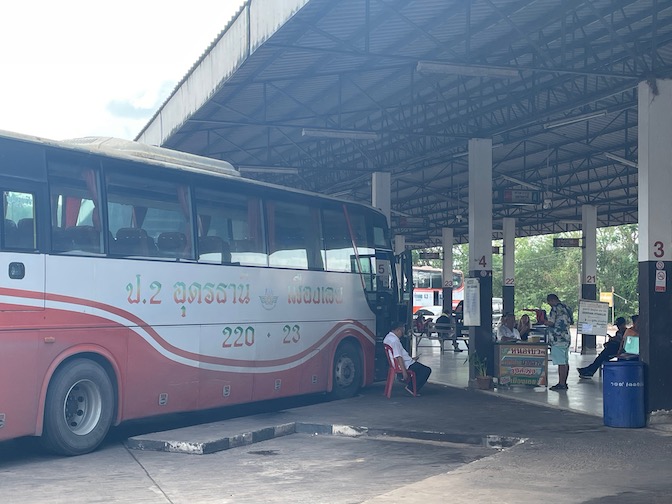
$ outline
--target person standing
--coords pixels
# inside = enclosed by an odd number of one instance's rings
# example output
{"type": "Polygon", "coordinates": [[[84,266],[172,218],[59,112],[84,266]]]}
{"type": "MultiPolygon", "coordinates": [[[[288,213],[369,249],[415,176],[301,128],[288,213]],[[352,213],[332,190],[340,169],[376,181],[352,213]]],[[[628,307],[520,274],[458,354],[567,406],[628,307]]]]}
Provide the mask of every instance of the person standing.
{"type": "Polygon", "coordinates": [[[590,379],[600,367],[605,362],[614,357],[616,357],[621,348],[624,335],[626,331],[626,319],[623,317],[619,317],[614,321],[617,328],[615,335],[606,342],[602,351],[589,366],[577,369],[580,378],[586,379],[590,379]]]}
{"type": "Polygon", "coordinates": [[[570,326],[573,320],[571,313],[568,307],[561,302],[556,294],[548,294],[547,301],[551,308],[548,318],[543,322],[547,327],[548,342],[550,346],[550,353],[553,364],[558,366],[558,371],[559,379],[558,383],[550,388],[550,390],[557,391],[568,390],[567,379],[569,371],[569,348],[571,343],[570,326]]]}
{"type": "Polygon", "coordinates": [[[459,347],[458,337],[462,337],[462,331],[464,327],[464,303],[461,299],[456,306],[454,312],[454,317],[455,325],[452,340],[453,347],[455,352],[463,352],[459,347]]]}
{"type": "MultiPolygon", "coordinates": [[[[411,358],[407,351],[402,346],[400,339],[404,333],[404,323],[400,322],[392,326],[391,330],[383,340],[384,344],[388,345],[392,348],[393,358],[397,361],[402,372],[404,381],[408,383],[408,370],[414,371],[416,377],[416,390],[418,393],[427,381],[431,373],[431,368],[422,364],[417,362],[417,358],[411,358]]],[[[413,396],[413,390],[407,385],[404,389],[413,396]]]]}

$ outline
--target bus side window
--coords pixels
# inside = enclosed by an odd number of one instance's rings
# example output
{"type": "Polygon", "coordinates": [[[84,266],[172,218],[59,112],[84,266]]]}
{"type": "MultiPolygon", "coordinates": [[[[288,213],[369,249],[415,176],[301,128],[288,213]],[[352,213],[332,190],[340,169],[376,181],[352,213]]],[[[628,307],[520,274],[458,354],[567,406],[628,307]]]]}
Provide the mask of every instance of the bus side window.
{"type": "Polygon", "coordinates": [[[5,219],[4,222],[3,234],[4,238],[4,248],[13,248],[17,247],[18,239],[18,231],[17,224],[13,220],[9,219],[5,219]]]}
{"type": "Polygon", "coordinates": [[[147,176],[143,177],[123,172],[108,172],[106,181],[107,191],[107,209],[110,232],[115,236],[117,244],[109,250],[114,254],[124,256],[156,256],[168,259],[194,259],[190,197],[188,186],[161,178],[147,176]]]}
{"type": "Polygon", "coordinates": [[[331,271],[350,272],[355,270],[351,264],[351,259],[354,255],[354,250],[348,228],[347,222],[342,207],[337,207],[332,209],[324,209],[322,212],[322,224],[324,248],[324,256],[327,270],[331,271]]]}
{"type": "Polygon", "coordinates": [[[231,188],[226,191],[209,188],[196,187],[195,193],[199,239],[198,240],[198,260],[202,262],[262,266],[268,266],[268,261],[261,224],[260,202],[258,198],[244,193],[244,191],[234,192],[231,188]]]}
{"type": "Polygon", "coordinates": [[[269,266],[318,270],[323,270],[320,242],[320,226],[319,211],[305,205],[280,201],[266,200],[269,250],[269,266]]]}
{"type": "Polygon", "coordinates": [[[3,247],[11,249],[36,250],[36,236],[34,198],[34,194],[9,191],[3,192],[4,210],[3,247]]]}
{"type": "MultiPolygon", "coordinates": [[[[50,159],[48,163],[48,172],[50,187],[51,221],[51,236],[52,250],[56,252],[103,253],[103,232],[100,214],[99,183],[97,170],[75,156],[50,159]]],[[[21,231],[21,222],[19,222],[19,231],[21,231]]]]}

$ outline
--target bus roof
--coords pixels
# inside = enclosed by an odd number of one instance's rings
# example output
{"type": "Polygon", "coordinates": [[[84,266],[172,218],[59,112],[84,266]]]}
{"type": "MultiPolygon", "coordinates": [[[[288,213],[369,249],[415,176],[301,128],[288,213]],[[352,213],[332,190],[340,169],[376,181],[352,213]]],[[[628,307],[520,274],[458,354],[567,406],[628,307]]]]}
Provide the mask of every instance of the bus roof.
{"type": "Polygon", "coordinates": [[[313,197],[317,197],[373,210],[382,213],[379,209],[367,204],[303,190],[242,177],[231,163],[221,160],[156,146],[152,146],[133,141],[109,137],[85,137],[60,141],[3,130],[0,130],[0,136],[12,140],[38,144],[50,147],[79,151],[108,156],[113,158],[146,163],[171,169],[225,177],[233,177],[251,184],[313,197]]]}
{"type": "Polygon", "coordinates": [[[210,173],[222,174],[239,177],[240,173],[228,162],[198,155],[140,143],[111,137],[85,137],[62,141],[64,144],[82,147],[88,150],[97,151],[115,157],[124,157],[144,162],[183,169],[188,168],[197,171],[204,171],[210,173]]]}

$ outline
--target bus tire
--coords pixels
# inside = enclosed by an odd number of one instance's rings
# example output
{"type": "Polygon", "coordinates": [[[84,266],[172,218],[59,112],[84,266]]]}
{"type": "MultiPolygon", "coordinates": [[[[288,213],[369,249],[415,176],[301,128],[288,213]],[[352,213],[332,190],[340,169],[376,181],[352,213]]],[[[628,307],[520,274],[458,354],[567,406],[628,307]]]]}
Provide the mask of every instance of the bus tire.
{"type": "Polygon", "coordinates": [[[358,392],[362,381],[362,368],[360,355],[357,348],[353,343],[347,342],[340,344],[334,356],[333,369],[333,377],[332,396],[337,399],[342,399],[352,397],[358,392]]]}
{"type": "Polygon", "coordinates": [[[68,362],[54,374],[48,388],[45,406],[43,440],[44,444],[49,450],[59,454],[71,456],[90,452],[97,448],[106,436],[113,421],[115,396],[111,379],[102,366],[92,360],[79,358],[68,362]]]}

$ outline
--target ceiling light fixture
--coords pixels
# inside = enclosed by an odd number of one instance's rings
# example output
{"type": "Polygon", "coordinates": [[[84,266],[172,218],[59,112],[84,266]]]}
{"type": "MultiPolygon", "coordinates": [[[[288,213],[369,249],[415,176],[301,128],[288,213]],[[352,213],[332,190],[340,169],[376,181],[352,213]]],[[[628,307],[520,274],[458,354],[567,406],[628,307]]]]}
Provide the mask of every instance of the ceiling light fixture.
{"type": "Polygon", "coordinates": [[[507,67],[468,65],[462,65],[432,61],[418,61],[416,67],[416,71],[420,73],[449,74],[477,77],[499,77],[506,78],[517,77],[521,74],[518,69],[507,67]]]}
{"type": "Polygon", "coordinates": [[[610,152],[605,152],[604,154],[606,158],[618,162],[618,163],[638,169],[638,163],[627,159],[617,155],[609,153],[610,152]]]}
{"type": "Polygon", "coordinates": [[[381,137],[377,132],[371,131],[350,130],[334,129],[310,128],[303,128],[302,132],[302,136],[306,137],[325,138],[347,139],[358,140],[377,140],[381,137]]]}
{"type": "Polygon", "coordinates": [[[274,166],[254,165],[238,165],[238,171],[242,173],[246,172],[282,174],[291,174],[298,175],[299,169],[295,167],[274,166]]]}
{"type": "Polygon", "coordinates": [[[573,124],[581,122],[600,117],[606,116],[608,112],[607,110],[602,110],[602,111],[586,114],[581,115],[559,120],[550,122],[543,125],[544,129],[551,129],[573,124]]]}

